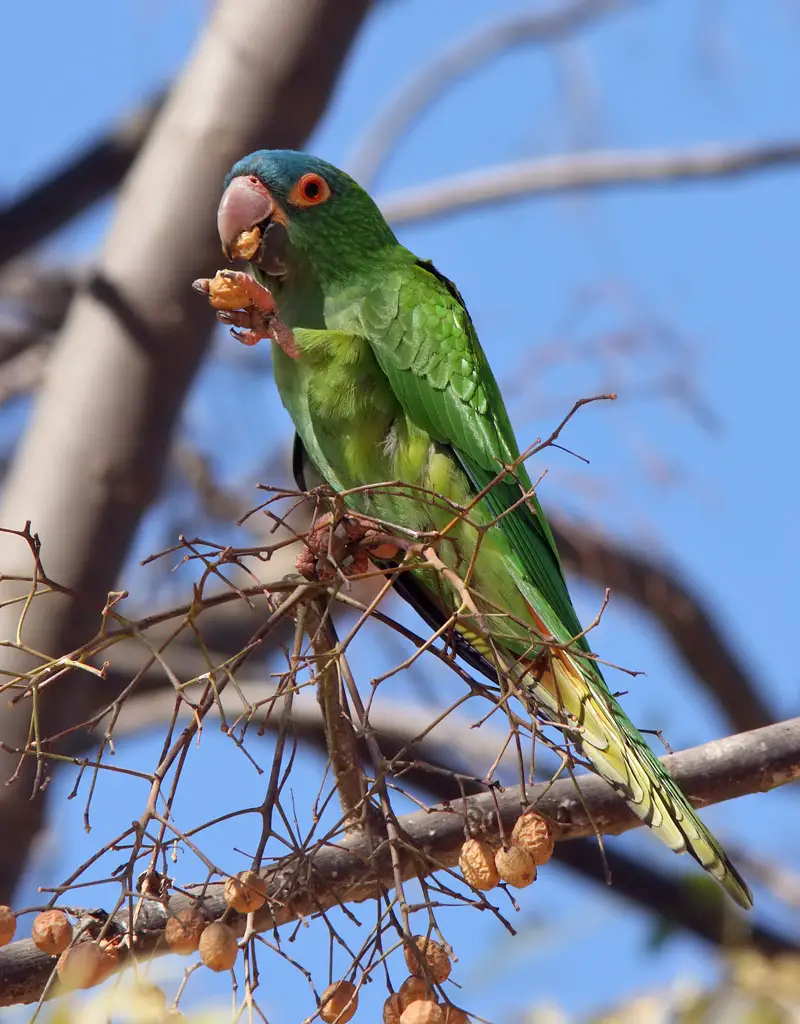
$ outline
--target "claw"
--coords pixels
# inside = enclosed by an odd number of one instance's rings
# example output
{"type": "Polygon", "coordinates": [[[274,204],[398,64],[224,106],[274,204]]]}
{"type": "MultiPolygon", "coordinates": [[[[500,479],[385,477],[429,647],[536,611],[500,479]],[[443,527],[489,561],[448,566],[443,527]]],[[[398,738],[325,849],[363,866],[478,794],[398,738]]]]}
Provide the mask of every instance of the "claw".
{"type": "Polygon", "coordinates": [[[259,334],[251,329],[245,329],[239,330],[233,327],[230,332],[234,339],[247,346],[254,346],[267,335],[259,334]]]}
{"type": "Polygon", "coordinates": [[[213,279],[199,279],[193,283],[194,290],[207,297],[220,322],[238,328],[231,331],[232,336],[243,344],[251,346],[264,338],[271,338],[292,358],[298,358],[299,354],[292,332],[280,318],[274,298],[270,290],[244,272],[225,269],[218,272],[213,279]]]}

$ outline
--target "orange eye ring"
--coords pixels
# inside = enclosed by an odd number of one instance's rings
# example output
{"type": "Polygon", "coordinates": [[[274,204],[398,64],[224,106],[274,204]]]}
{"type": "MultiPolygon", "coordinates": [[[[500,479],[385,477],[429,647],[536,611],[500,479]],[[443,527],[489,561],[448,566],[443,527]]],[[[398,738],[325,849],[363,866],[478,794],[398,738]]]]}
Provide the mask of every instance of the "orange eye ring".
{"type": "Polygon", "coordinates": [[[331,196],[331,190],[326,180],[320,175],[314,172],[308,172],[301,176],[293,187],[289,196],[289,201],[295,206],[305,208],[316,206],[325,202],[331,196]]]}

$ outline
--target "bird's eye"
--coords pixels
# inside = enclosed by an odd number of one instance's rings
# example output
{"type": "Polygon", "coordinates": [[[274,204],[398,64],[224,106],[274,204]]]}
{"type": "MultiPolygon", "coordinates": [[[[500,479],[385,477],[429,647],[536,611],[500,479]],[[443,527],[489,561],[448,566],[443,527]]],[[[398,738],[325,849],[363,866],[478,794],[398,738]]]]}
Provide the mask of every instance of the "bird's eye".
{"type": "Polygon", "coordinates": [[[305,174],[297,181],[290,194],[289,199],[293,205],[301,207],[310,207],[319,205],[327,200],[331,194],[331,189],[323,177],[313,172],[305,174]]]}

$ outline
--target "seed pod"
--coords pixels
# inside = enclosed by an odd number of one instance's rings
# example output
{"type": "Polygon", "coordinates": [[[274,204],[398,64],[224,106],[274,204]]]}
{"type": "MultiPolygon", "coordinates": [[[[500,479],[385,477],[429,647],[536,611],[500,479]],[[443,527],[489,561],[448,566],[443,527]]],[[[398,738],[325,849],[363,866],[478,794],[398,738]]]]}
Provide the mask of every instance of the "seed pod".
{"type": "Polygon", "coordinates": [[[547,820],[534,812],[529,811],[522,814],[516,822],[512,831],[512,843],[527,850],[537,867],[546,863],[552,856],[554,845],[554,840],[551,826],[547,820]]]}
{"type": "Polygon", "coordinates": [[[215,971],[220,972],[232,969],[235,963],[238,953],[238,945],[235,933],[229,926],[221,922],[214,922],[206,926],[201,935],[198,946],[202,962],[215,971]]]}
{"type": "Polygon", "coordinates": [[[433,982],[441,983],[449,977],[452,967],[451,962],[444,947],[440,943],[419,934],[412,939],[420,954],[419,958],[415,955],[413,950],[407,947],[404,952],[406,963],[411,974],[424,977],[425,973],[420,963],[420,959],[427,968],[428,975],[433,982]]]}
{"type": "Polygon", "coordinates": [[[50,955],[57,955],[63,952],[69,945],[72,940],[73,931],[72,926],[63,911],[55,909],[38,913],[32,924],[32,938],[38,949],[50,955]]]}
{"type": "Polygon", "coordinates": [[[95,941],[84,941],[68,948],[61,953],[56,966],[57,973],[63,987],[67,990],[73,990],[90,988],[104,979],[109,972],[106,952],[95,941]]]}
{"type": "Polygon", "coordinates": [[[400,1019],[400,1024],[444,1024],[445,1018],[443,1009],[437,1002],[430,1000],[419,1000],[410,1004],[403,1012],[400,1019]]]}
{"type": "Polygon", "coordinates": [[[206,926],[206,920],[199,909],[190,907],[180,911],[175,915],[168,918],[164,934],[166,942],[172,952],[183,955],[188,955],[198,950],[200,938],[206,926]]]}
{"type": "Polygon", "coordinates": [[[399,1024],[402,1011],[400,1003],[400,998],[398,993],[392,993],[385,1001],[383,1009],[383,1024],[399,1024]]]}
{"type": "Polygon", "coordinates": [[[480,890],[490,890],[497,886],[499,877],[495,862],[494,851],[490,843],[472,838],[465,841],[462,847],[459,859],[459,865],[465,880],[472,888],[480,890]]]}
{"type": "Polygon", "coordinates": [[[348,981],[343,980],[330,984],[322,994],[320,1002],[320,1018],[327,1024],[346,1024],[354,1015],[358,1006],[358,998],[355,985],[348,981]]]}
{"type": "Polygon", "coordinates": [[[6,945],[12,940],[16,930],[16,917],[12,909],[5,905],[0,905],[0,947],[6,945]]]}
{"type": "Polygon", "coordinates": [[[446,1006],[444,1009],[444,1024],[470,1024],[468,1016],[461,1010],[453,1006],[446,1006]]]}
{"type": "Polygon", "coordinates": [[[402,1013],[412,1002],[420,1000],[430,999],[432,994],[429,983],[423,978],[414,976],[410,976],[403,982],[398,991],[398,1002],[402,1013]]]}
{"type": "Polygon", "coordinates": [[[496,852],[495,859],[496,866],[501,879],[511,885],[520,888],[528,886],[536,879],[537,873],[535,864],[531,855],[524,847],[513,845],[506,849],[501,848],[496,852]]]}
{"type": "Polygon", "coordinates": [[[266,901],[266,881],[253,870],[241,871],[238,876],[229,878],[225,884],[224,895],[226,901],[234,910],[245,914],[260,909],[266,901]]]}

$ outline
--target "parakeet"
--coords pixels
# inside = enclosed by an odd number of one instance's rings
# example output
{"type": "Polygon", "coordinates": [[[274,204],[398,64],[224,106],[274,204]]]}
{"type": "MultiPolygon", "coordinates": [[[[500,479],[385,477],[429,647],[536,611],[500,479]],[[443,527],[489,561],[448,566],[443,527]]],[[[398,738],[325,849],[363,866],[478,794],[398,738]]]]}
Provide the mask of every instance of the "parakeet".
{"type": "Polygon", "coordinates": [[[226,254],[249,259],[249,274],[229,272],[230,299],[216,302],[220,318],[238,327],[244,342],[272,336],[275,382],[298,433],[297,468],[305,455],[322,479],[338,492],[361,488],[346,498],[351,508],[415,535],[445,531],[436,549],[447,572],[424,567],[397,576],[397,585],[433,627],[445,623],[456,611],[460,651],[479,669],[510,684],[532,712],[560,725],[576,747],[642,820],[675,852],[688,851],[743,908],[753,905],[748,886],[609,690],[573,608],[551,530],[534,493],[499,389],[457,288],[433,266],[400,244],[370,196],[342,170],[301,152],[261,150],[241,159],[227,176],[217,223],[226,254]],[[368,488],[392,480],[395,486],[368,488]]]}

